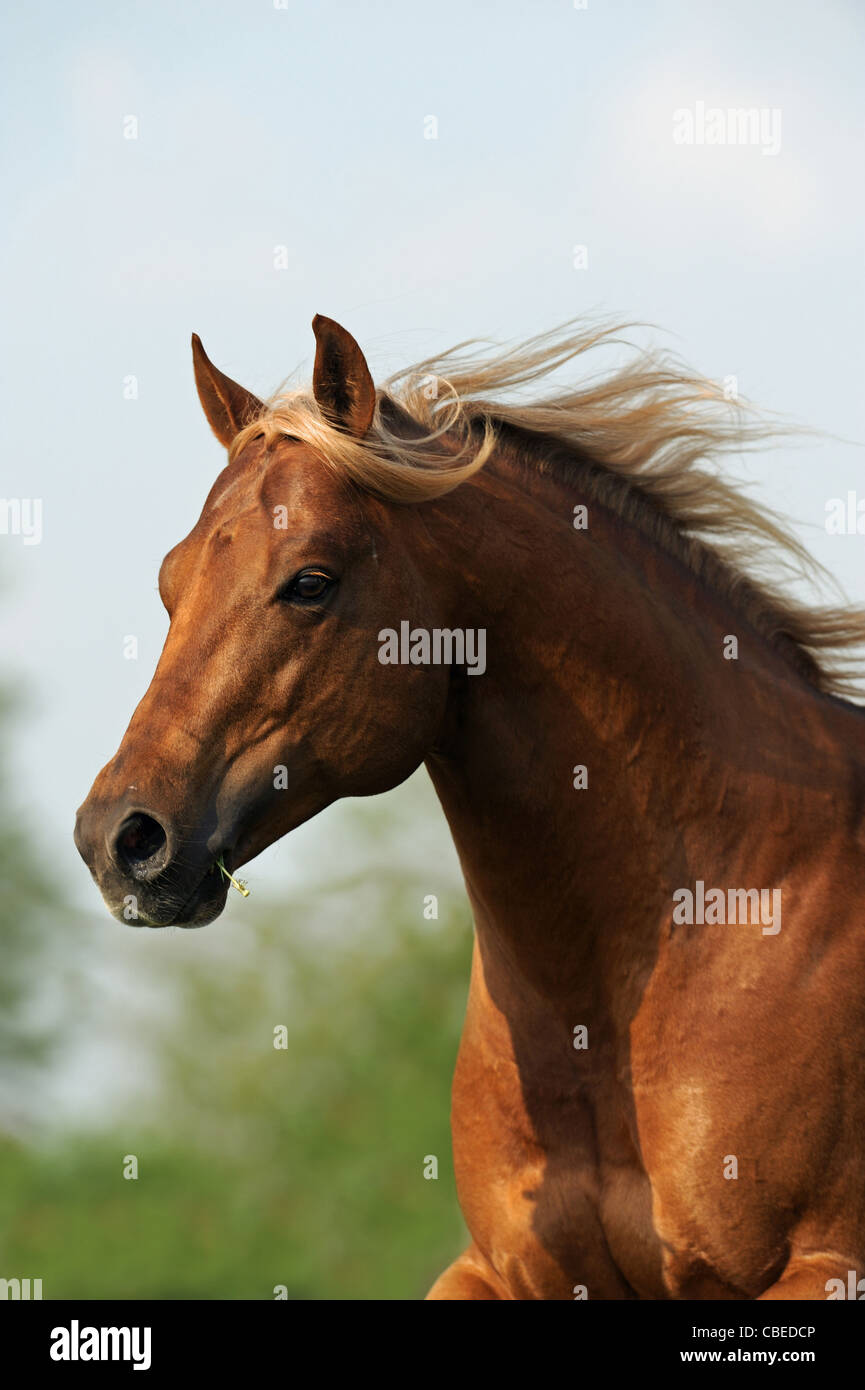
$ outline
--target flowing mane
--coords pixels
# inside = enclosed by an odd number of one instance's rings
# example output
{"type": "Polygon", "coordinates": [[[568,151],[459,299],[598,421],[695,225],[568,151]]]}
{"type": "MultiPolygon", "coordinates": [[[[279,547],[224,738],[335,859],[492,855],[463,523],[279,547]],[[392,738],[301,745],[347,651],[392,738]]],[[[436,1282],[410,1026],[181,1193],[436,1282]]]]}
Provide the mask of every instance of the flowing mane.
{"type": "Polygon", "coordinates": [[[831,577],[799,541],[781,516],[751,499],[717,472],[723,457],[770,446],[777,438],[800,431],[768,422],[753,408],[725,399],[717,384],[688,370],[669,354],[636,349],[619,335],[632,325],[575,326],[572,322],[501,351],[481,350],[473,339],[392,375],[378,392],[375,422],[364,439],[356,439],[327,423],[309,389],[280,390],[238,434],[229,453],[232,461],[252,438],[264,437],[269,446],[285,436],[300,439],[317,450],[326,463],[366,490],[393,502],[415,503],[443,496],[482,468],[497,448],[506,447],[526,466],[544,470],[630,522],[679,557],[725,598],[823,693],[861,699],[865,610],[848,604],[820,605],[797,601],[781,588],[784,581],[824,582],[831,577]],[[520,393],[595,347],[631,347],[631,358],[613,370],[526,400],[520,393]]]}

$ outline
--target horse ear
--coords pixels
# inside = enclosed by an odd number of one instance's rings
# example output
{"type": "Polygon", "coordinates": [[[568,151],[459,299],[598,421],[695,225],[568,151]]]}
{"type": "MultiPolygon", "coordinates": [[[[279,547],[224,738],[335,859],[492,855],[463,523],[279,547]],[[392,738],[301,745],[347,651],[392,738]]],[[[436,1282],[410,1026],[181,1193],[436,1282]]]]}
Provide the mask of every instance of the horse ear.
{"type": "Polygon", "coordinates": [[[365,436],[372,423],[376,400],[375,387],[366,361],[355,339],[340,325],[330,318],[317,314],[311,323],[317,344],[313,376],[313,392],[321,411],[331,423],[358,437],[365,436]]]}
{"type": "Polygon", "coordinates": [[[197,334],[192,334],[193,360],[196,386],[203,410],[214,433],[227,449],[241,429],[258,415],[264,408],[263,403],[251,393],[218,370],[210,361],[197,334]]]}

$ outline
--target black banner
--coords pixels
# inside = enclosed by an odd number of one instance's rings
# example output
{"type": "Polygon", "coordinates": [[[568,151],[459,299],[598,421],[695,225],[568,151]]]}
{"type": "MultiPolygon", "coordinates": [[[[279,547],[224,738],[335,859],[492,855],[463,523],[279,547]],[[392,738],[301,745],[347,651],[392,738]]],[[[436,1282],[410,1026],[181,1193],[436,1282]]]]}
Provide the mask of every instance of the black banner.
{"type": "Polygon", "coordinates": [[[424,1370],[466,1354],[495,1363],[514,1352],[513,1335],[520,1337],[519,1352],[537,1358],[540,1369],[552,1349],[565,1347],[576,1371],[583,1366],[615,1373],[648,1368],[662,1372],[674,1367],[802,1366],[824,1378],[849,1365],[861,1346],[860,1315],[830,1303],[719,1303],[579,1302],[567,1307],[513,1306],[497,1311],[488,1304],[470,1315],[440,1305],[399,1303],[195,1302],[48,1302],[7,1302],[0,1313],[4,1349],[24,1371],[50,1372],[52,1378],[98,1375],[101,1370],[161,1376],[168,1372],[254,1373],[281,1366],[288,1375],[300,1370],[312,1349],[331,1374],[343,1355],[349,1365],[390,1364],[398,1346],[401,1375],[413,1374],[403,1341],[406,1331],[418,1338],[414,1351],[424,1370]]]}

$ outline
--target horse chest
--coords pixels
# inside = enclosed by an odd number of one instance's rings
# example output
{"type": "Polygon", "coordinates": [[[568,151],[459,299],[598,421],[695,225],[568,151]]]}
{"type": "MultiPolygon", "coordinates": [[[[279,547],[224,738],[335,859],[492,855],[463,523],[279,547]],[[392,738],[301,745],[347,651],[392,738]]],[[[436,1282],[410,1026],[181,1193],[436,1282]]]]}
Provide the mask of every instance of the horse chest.
{"type": "Polygon", "coordinates": [[[653,1228],[648,1180],[622,1123],[603,1120],[600,1129],[594,1101],[587,1091],[570,1084],[568,1067],[559,1071],[552,1051],[546,1060],[534,1050],[531,1067],[527,1065],[518,1040],[470,1007],[454,1079],[452,1115],[455,1169],[461,1206],[474,1239],[502,1280],[508,1296],[518,1298],[627,1298],[636,1289],[646,1297],[663,1297],[660,1248],[653,1228]]]}
{"type": "MultiPolygon", "coordinates": [[[[650,1177],[632,1143],[618,1103],[601,1111],[585,1096],[520,1086],[517,1073],[470,1042],[462,1047],[455,1076],[452,1114],[455,1169],[460,1202],[473,1238],[499,1276],[507,1296],[519,1299],[741,1297],[750,1272],[717,1265],[704,1251],[720,1238],[717,1210],[702,1210],[699,1173],[681,1174],[682,1200],[660,1208],[650,1177]]],[[[747,1257],[762,1265],[773,1263],[773,1232],[767,1229],[760,1247],[747,1257]]],[[[674,1160],[666,1168],[674,1175],[674,1160]]]]}

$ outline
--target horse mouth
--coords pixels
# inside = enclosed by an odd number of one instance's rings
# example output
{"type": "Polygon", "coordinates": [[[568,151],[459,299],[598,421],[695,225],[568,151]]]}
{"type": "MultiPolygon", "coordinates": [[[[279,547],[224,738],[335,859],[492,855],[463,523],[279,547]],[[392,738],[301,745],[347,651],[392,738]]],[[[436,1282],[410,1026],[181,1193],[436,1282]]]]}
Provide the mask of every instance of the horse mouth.
{"type": "Polygon", "coordinates": [[[224,909],[230,884],[220,871],[218,863],[214,861],[196,888],[180,909],[172,925],[188,928],[203,927],[217,918],[224,909]]]}
{"type": "Polygon", "coordinates": [[[121,904],[112,908],[112,915],[122,924],[137,927],[159,928],[172,926],[188,929],[206,926],[218,917],[224,909],[230,883],[220,870],[218,860],[214,859],[189,894],[180,900],[174,895],[164,894],[145,901],[139,905],[134,899],[125,898],[121,904]]]}

